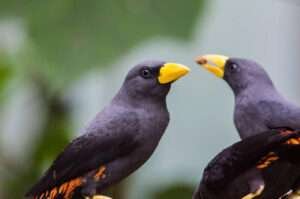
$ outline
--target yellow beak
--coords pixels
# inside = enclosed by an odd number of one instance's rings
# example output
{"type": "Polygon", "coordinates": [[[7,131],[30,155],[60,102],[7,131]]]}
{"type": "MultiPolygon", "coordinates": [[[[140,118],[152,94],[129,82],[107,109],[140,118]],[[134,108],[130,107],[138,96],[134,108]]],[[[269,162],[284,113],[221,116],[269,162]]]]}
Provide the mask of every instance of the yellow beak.
{"type": "Polygon", "coordinates": [[[220,78],[223,78],[224,74],[225,67],[226,63],[229,58],[225,56],[221,55],[205,55],[196,58],[196,62],[201,65],[206,69],[215,75],[220,78]]]}
{"type": "Polygon", "coordinates": [[[166,84],[175,81],[181,77],[187,74],[190,70],[189,68],[183,65],[175,63],[166,63],[160,68],[158,80],[160,84],[166,84]]]}

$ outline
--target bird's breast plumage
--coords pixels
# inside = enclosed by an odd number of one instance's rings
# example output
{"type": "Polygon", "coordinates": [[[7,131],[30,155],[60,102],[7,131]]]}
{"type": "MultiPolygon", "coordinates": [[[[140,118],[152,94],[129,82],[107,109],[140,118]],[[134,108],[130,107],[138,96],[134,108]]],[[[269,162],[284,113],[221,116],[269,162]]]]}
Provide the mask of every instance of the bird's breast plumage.
{"type": "Polygon", "coordinates": [[[269,129],[266,124],[266,118],[263,116],[266,114],[262,114],[262,109],[264,108],[260,106],[255,102],[251,102],[251,100],[247,99],[243,100],[238,101],[235,107],[234,114],[234,122],[239,134],[242,138],[245,138],[264,131],[269,130],[269,129]]]}

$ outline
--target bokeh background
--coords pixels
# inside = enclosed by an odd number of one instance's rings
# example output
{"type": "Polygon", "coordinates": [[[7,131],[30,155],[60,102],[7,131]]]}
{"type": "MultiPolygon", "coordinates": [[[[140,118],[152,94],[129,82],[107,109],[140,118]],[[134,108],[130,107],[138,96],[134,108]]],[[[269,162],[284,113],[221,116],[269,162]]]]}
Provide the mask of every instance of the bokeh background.
{"type": "Polygon", "coordinates": [[[239,139],[232,123],[233,96],[226,84],[197,66],[193,61],[194,56],[205,53],[215,53],[254,59],[263,64],[272,77],[279,90],[292,100],[300,104],[300,64],[300,3],[295,0],[254,0],[250,1],[230,0],[100,0],[54,0],[50,1],[28,0],[23,1],[11,0],[0,0],[0,198],[13,199],[23,198],[23,193],[41,174],[49,165],[58,152],[75,136],[79,135],[87,124],[102,107],[110,100],[121,84],[128,69],[140,61],[148,59],[159,59],[178,62],[188,65],[192,68],[192,73],[175,84],[168,98],[171,120],[169,127],[159,146],[150,160],[133,175],[111,191],[115,199],[174,199],[190,198],[195,187],[200,180],[203,168],[213,156],[225,147],[239,139]]]}

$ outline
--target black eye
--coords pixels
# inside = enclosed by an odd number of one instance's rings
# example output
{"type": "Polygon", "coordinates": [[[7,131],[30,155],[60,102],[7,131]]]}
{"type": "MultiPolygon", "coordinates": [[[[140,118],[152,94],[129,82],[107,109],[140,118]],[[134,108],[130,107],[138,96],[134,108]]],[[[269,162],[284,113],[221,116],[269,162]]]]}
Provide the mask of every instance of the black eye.
{"type": "Polygon", "coordinates": [[[141,74],[142,77],[146,79],[153,77],[152,76],[152,71],[151,73],[150,69],[142,69],[141,74]]]}
{"type": "Polygon", "coordinates": [[[232,71],[233,72],[237,70],[238,69],[238,65],[236,64],[230,64],[229,68],[231,72],[232,71]]]}

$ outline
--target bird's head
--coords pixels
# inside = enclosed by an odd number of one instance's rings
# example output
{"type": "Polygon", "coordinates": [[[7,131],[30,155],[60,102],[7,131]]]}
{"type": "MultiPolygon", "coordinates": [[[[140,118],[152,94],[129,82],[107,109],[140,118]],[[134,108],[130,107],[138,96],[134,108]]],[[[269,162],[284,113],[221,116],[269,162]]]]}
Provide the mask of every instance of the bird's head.
{"type": "Polygon", "coordinates": [[[143,98],[148,97],[154,98],[165,97],[169,90],[172,83],[188,73],[189,72],[189,68],[183,65],[175,63],[169,63],[161,61],[146,61],[137,65],[130,70],[125,79],[124,86],[127,92],[131,96],[138,98],[143,98]]]}
{"type": "Polygon", "coordinates": [[[231,58],[221,55],[203,55],[205,56],[200,56],[196,58],[196,62],[215,75],[220,78],[222,78],[226,81],[236,94],[242,91],[250,86],[262,86],[260,87],[269,86],[274,86],[270,78],[262,66],[255,62],[250,60],[238,58],[231,58]]]}

